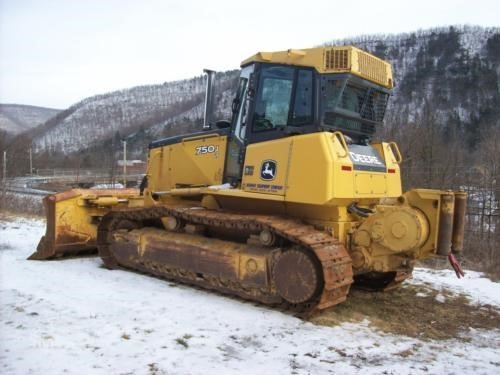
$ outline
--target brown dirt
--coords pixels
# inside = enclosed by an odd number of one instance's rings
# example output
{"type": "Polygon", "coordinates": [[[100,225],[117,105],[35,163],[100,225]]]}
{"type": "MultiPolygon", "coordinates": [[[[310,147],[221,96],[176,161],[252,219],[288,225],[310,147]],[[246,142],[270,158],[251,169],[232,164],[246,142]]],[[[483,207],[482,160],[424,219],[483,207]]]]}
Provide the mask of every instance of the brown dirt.
{"type": "Polygon", "coordinates": [[[384,332],[424,339],[434,339],[438,340],[454,338],[464,340],[462,333],[467,332],[469,328],[480,329],[499,329],[500,308],[489,305],[470,305],[468,297],[444,290],[438,291],[424,286],[408,284],[390,292],[369,292],[352,289],[346,302],[337,306],[310,319],[312,323],[327,326],[335,326],[345,322],[359,322],[366,319],[370,321],[371,326],[384,332]],[[445,302],[440,302],[443,298],[435,299],[438,294],[445,298],[445,302]]]}

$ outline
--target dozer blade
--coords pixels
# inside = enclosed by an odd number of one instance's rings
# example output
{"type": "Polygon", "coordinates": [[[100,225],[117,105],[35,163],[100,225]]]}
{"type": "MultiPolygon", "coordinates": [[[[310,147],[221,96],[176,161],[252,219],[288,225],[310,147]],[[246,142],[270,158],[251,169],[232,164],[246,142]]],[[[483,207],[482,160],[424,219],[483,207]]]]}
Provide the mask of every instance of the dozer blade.
{"type": "Polygon", "coordinates": [[[42,260],[81,253],[96,251],[97,226],[104,215],[114,207],[122,207],[143,206],[143,200],[137,189],[74,189],[46,196],[43,200],[46,214],[46,234],[41,238],[36,251],[27,259],[34,260],[42,260]]]}

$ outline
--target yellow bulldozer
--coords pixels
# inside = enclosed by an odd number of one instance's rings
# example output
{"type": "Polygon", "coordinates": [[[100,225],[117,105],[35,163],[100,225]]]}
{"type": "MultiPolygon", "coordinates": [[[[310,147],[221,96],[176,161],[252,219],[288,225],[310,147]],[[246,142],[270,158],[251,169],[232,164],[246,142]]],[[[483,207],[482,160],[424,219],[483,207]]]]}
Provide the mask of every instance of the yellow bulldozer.
{"type": "Polygon", "coordinates": [[[448,256],[458,276],[464,275],[455,257],[463,248],[466,195],[462,191],[417,189],[402,193],[400,170],[402,157],[396,143],[373,140],[375,132],[382,124],[393,85],[391,64],[353,46],[340,46],[258,53],[243,61],[230,121],[213,120],[213,71],[207,71],[207,89],[204,126],[199,132],[161,139],[149,144],[147,173],[139,190],[72,190],[48,196],[44,199],[47,215],[46,233],[31,259],[48,259],[95,249],[107,267],[131,269],[304,314],[310,314],[344,302],[352,284],[375,290],[386,290],[397,286],[410,276],[416,261],[436,255],[448,256]]]}

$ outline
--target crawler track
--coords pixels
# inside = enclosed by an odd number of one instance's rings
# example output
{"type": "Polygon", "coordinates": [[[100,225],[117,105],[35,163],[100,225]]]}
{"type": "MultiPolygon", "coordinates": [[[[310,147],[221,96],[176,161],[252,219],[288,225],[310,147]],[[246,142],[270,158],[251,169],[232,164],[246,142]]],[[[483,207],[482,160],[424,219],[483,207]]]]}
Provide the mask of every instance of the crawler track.
{"type": "MultiPolygon", "coordinates": [[[[275,216],[253,215],[245,215],[204,209],[200,207],[184,206],[159,206],[155,207],[127,209],[110,212],[104,216],[99,226],[97,238],[99,254],[108,268],[124,267],[213,290],[291,311],[302,316],[307,316],[340,303],[345,300],[353,281],[351,261],[343,245],[329,235],[297,220],[275,216]],[[155,226],[163,216],[177,218],[190,225],[206,228],[212,238],[206,238],[201,234],[193,235],[203,243],[213,241],[213,246],[228,244],[238,247],[246,258],[247,254],[258,253],[265,258],[267,273],[260,284],[253,282],[247,283],[243,277],[225,277],[224,272],[203,272],[186,266],[183,260],[170,260],[179,258],[179,254],[190,251],[192,247],[182,245],[182,233],[167,232],[178,251],[174,256],[169,248],[155,248],[156,253],[163,256],[144,256],[136,243],[132,239],[147,235],[149,239],[166,237],[166,231],[155,226]],[[223,237],[213,239],[220,233],[246,234],[251,237],[257,235],[263,231],[280,240],[279,244],[268,247],[260,245],[258,249],[243,243],[236,244],[223,237]],[[125,239],[123,245],[116,240],[121,236],[125,239]]],[[[206,254],[204,250],[198,254],[206,254]]]]}

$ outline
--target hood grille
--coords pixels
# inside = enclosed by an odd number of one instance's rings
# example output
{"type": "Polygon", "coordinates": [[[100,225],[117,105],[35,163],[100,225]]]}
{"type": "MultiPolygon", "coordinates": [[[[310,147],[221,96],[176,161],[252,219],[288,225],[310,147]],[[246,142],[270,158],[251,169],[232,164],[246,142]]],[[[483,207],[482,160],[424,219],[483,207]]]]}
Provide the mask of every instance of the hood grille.
{"type": "Polygon", "coordinates": [[[392,73],[390,70],[390,65],[382,60],[370,54],[353,47],[350,46],[346,47],[340,47],[328,49],[325,49],[324,58],[324,67],[326,72],[351,72],[381,85],[391,87],[393,86],[392,77],[392,73]]]}

